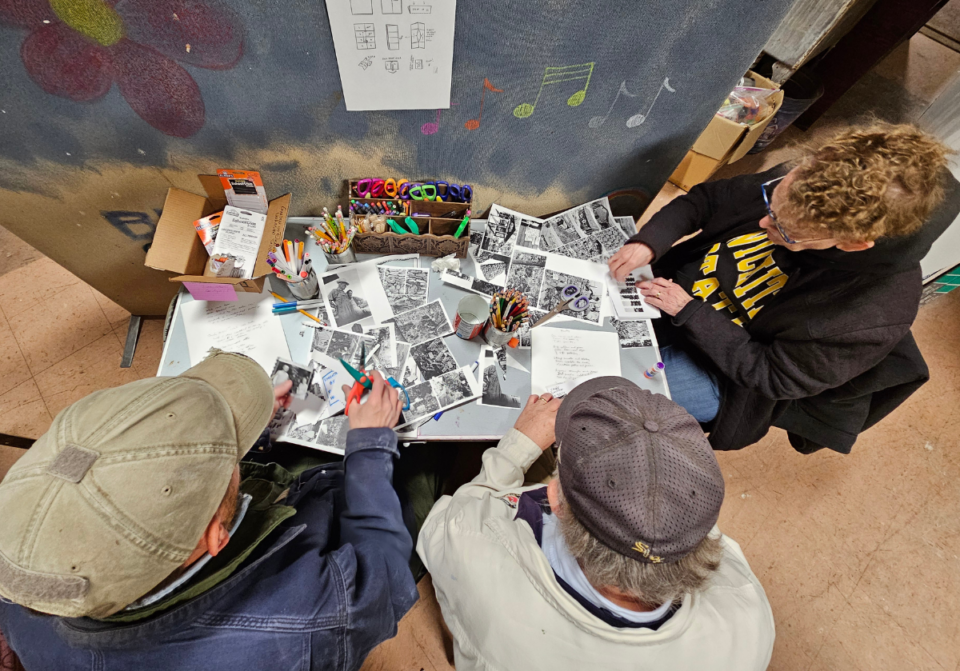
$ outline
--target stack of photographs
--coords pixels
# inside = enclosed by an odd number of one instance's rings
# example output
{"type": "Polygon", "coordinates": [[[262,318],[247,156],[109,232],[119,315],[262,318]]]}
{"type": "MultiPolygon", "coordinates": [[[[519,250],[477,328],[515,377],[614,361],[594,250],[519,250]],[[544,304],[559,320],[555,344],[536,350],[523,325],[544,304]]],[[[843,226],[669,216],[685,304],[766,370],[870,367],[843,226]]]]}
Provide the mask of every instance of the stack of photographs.
{"type": "MultiPolygon", "coordinates": [[[[481,351],[479,362],[479,377],[482,390],[478,405],[510,409],[519,409],[529,392],[529,379],[517,374],[507,375],[505,362],[497,362],[498,351],[493,348],[486,346],[481,351]]],[[[505,352],[502,347],[497,349],[501,352],[505,352]]]]}
{"type": "Polygon", "coordinates": [[[410,400],[410,409],[403,413],[402,424],[395,428],[397,430],[413,425],[440,412],[473,400],[481,395],[480,386],[468,365],[446,373],[412,386],[406,387],[410,400]]]}
{"type": "Polygon", "coordinates": [[[585,310],[577,311],[569,308],[561,311],[561,315],[595,323],[600,323],[601,304],[605,291],[606,268],[591,263],[520,247],[516,247],[513,252],[506,285],[520,291],[529,300],[531,308],[543,312],[548,312],[561,302],[563,290],[571,286],[576,287],[579,295],[588,298],[589,304],[585,310]]]}
{"type": "Polygon", "coordinates": [[[619,341],[621,349],[627,349],[656,346],[657,342],[654,330],[648,320],[625,321],[614,318],[611,318],[611,322],[618,334],[619,341]]]}
{"type": "Polygon", "coordinates": [[[607,287],[616,317],[622,320],[630,320],[660,318],[661,314],[659,310],[646,302],[636,285],[640,281],[653,279],[653,273],[649,265],[634,270],[623,282],[618,282],[608,273],[606,277],[607,287]]]}
{"type": "Polygon", "coordinates": [[[543,221],[539,243],[539,249],[572,258],[605,264],[610,257],[619,250],[632,233],[628,234],[624,224],[620,223],[613,215],[607,198],[602,198],[576,207],[543,221]]]}

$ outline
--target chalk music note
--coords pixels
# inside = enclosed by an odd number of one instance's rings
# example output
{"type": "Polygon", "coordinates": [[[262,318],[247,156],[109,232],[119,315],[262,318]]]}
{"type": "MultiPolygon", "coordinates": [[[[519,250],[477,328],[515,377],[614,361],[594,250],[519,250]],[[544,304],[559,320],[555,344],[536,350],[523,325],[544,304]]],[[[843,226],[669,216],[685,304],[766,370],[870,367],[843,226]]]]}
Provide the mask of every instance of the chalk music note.
{"type": "Polygon", "coordinates": [[[629,92],[626,88],[626,81],[622,82],[615,98],[613,102],[608,109],[607,113],[602,116],[596,116],[592,117],[587,125],[591,128],[598,128],[602,126],[612,111],[621,94],[631,98],[637,97],[637,95],[629,92]]]}
{"type": "Polygon", "coordinates": [[[479,114],[477,119],[470,119],[464,123],[464,127],[468,130],[476,130],[480,125],[482,117],[482,113],[484,102],[484,100],[486,89],[496,93],[503,92],[503,90],[495,88],[486,77],[484,80],[482,90],[479,114]]]}
{"type": "Polygon", "coordinates": [[[533,114],[540,97],[545,86],[571,81],[577,81],[586,80],[582,89],[575,92],[567,100],[567,105],[573,107],[579,106],[585,98],[594,67],[594,61],[585,64],[557,67],[546,67],[544,73],[538,93],[532,105],[528,103],[522,103],[513,110],[514,116],[518,118],[527,118],[533,114]]]}
{"type": "Polygon", "coordinates": [[[427,122],[422,125],[421,129],[421,133],[425,135],[431,135],[437,133],[439,129],[439,126],[441,111],[439,108],[436,112],[436,122],[427,122]]]}
{"type": "Polygon", "coordinates": [[[677,92],[669,85],[669,79],[665,77],[658,92],[648,108],[646,113],[638,113],[628,118],[625,125],[629,128],[634,128],[644,123],[662,91],[665,87],[671,93],[677,92]]]}

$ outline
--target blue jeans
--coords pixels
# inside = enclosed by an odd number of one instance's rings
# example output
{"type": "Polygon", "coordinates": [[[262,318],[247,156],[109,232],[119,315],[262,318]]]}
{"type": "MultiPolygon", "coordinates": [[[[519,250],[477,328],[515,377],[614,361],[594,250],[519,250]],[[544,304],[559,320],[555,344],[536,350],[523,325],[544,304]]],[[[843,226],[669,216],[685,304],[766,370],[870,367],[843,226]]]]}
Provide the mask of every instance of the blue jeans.
{"type": "Polygon", "coordinates": [[[660,347],[664,369],[673,401],[688,411],[698,422],[705,423],[714,419],[719,409],[720,395],[718,379],[714,374],[701,367],[682,349],[669,345],[660,347]]]}

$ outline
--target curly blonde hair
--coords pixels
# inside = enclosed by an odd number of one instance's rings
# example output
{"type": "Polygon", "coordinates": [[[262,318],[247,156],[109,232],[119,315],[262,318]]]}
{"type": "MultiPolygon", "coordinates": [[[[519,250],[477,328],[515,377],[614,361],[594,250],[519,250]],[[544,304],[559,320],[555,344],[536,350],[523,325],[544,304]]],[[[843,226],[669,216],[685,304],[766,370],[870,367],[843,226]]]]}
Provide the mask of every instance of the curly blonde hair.
{"type": "Polygon", "coordinates": [[[878,238],[910,235],[921,228],[944,194],[942,181],[950,150],[934,138],[912,125],[875,122],[867,126],[848,129],[840,133],[818,149],[810,150],[797,166],[782,209],[806,237],[827,236],[843,241],[872,241],[878,238]]]}

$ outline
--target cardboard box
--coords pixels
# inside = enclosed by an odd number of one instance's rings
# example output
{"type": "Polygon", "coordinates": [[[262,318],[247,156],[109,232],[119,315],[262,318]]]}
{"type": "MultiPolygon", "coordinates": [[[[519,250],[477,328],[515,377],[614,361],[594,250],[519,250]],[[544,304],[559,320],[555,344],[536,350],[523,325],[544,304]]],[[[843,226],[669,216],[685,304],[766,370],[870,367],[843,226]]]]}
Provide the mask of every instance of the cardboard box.
{"type": "Polygon", "coordinates": [[[194,226],[194,221],[224,208],[227,204],[222,184],[216,175],[197,175],[207,196],[202,196],[174,187],[169,188],[151,247],[147,254],[145,266],[178,274],[169,281],[233,285],[237,291],[262,293],[266,277],[272,272],[267,261],[267,254],[283,241],[291,194],[286,194],[269,202],[266,225],[252,279],[217,277],[208,269],[208,255],[194,226]]]}
{"type": "Polygon", "coordinates": [[[725,162],[698,153],[690,150],[669,178],[669,182],[679,187],[685,191],[689,191],[693,186],[707,181],[725,162]]]}
{"type": "Polygon", "coordinates": [[[771,89],[777,91],[766,98],[772,107],[765,116],[752,125],[737,123],[715,115],[701,135],[670,177],[668,181],[687,191],[694,186],[706,181],[724,165],[737,161],[748,153],[782,105],[783,93],[774,82],[749,70],[746,75],[755,79],[757,87],[771,89]]]}
{"type": "Polygon", "coordinates": [[[744,156],[753,147],[760,135],[780,108],[783,101],[783,93],[776,83],[749,70],[746,75],[754,79],[757,87],[771,89],[777,91],[766,98],[771,107],[767,115],[751,125],[737,123],[715,115],[692,147],[693,151],[703,156],[717,160],[723,164],[735,162],[744,156]]]}

